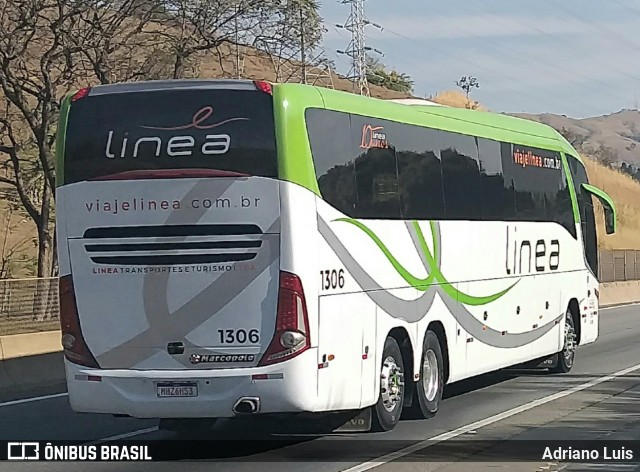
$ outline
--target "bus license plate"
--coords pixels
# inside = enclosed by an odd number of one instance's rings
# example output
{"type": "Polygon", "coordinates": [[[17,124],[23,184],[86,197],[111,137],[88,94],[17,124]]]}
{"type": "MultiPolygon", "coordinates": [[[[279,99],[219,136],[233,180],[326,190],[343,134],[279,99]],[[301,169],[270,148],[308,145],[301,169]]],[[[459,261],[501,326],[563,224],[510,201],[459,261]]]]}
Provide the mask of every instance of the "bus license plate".
{"type": "Polygon", "coordinates": [[[198,396],[198,390],[196,382],[181,382],[179,383],[168,382],[164,383],[157,383],[157,397],[194,397],[198,396]]]}

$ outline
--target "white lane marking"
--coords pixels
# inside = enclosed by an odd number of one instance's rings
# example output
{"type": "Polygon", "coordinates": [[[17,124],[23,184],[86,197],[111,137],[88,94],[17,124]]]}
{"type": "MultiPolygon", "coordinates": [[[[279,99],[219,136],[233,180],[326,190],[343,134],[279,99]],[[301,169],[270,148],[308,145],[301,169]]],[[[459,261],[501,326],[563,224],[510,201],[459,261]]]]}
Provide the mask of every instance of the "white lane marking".
{"type": "Polygon", "coordinates": [[[55,394],[42,396],[38,397],[34,397],[16,400],[0,403],[0,407],[12,406],[27,403],[50,399],[63,397],[69,394],[65,392],[63,393],[55,394]]]}
{"type": "Polygon", "coordinates": [[[589,388],[635,371],[640,370],[640,363],[636,365],[619,371],[607,376],[596,378],[590,381],[525,404],[519,406],[498,414],[456,429],[419,442],[415,444],[389,454],[380,457],[372,461],[366,462],[341,471],[344,472],[364,472],[410,454],[434,444],[454,438],[469,432],[497,422],[523,412],[589,388]]]}
{"type": "Polygon", "coordinates": [[[636,306],[640,306],[640,302],[633,302],[631,303],[602,307],[601,306],[600,311],[605,310],[609,310],[613,309],[629,307],[636,306]]]}
{"type": "Polygon", "coordinates": [[[104,438],[99,439],[91,442],[86,443],[86,445],[95,445],[111,441],[115,441],[153,432],[158,431],[158,426],[129,432],[104,438]]]}

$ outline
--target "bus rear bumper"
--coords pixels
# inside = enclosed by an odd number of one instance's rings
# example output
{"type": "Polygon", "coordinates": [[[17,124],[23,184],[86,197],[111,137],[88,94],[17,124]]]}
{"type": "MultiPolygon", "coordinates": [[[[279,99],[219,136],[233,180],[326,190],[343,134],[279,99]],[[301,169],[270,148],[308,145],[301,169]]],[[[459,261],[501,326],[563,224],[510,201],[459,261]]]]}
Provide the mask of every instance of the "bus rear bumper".
{"type": "Polygon", "coordinates": [[[242,398],[259,399],[259,413],[292,413],[313,411],[316,402],[317,382],[317,349],[311,349],[288,361],[267,367],[215,370],[127,370],[91,369],[65,361],[69,400],[72,410],[77,412],[125,415],[137,418],[221,418],[237,416],[233,407],[242,398]],[[195,393],[192,387],[197,387],[197,396],[183,397],[161,397],[159,391],[159,384],[188,385],[190,394],[195,393]]]}

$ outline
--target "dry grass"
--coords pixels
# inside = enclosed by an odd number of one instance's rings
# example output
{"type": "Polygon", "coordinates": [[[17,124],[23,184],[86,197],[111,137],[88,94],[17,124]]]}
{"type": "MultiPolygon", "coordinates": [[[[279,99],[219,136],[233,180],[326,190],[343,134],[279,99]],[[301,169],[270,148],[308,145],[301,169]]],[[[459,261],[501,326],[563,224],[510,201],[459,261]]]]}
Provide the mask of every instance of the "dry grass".
{"type": "MultiPolygon", "coordinates": [[[[468,100],[462,92],[454,90],[445,91],[439,92],[433,97],[428,98],[437,103],[453,107],[461,108],[465,108],[469,101],[473,104],[473,100],[468,100]]],[[[482,110],[486,109],[480,104],[477,109],[482,110]]]]}
{"type": "Polygon", "coordinates": [[[640,249],[640,183],[622,172],[606,167],[592,159],[586,158],[585,162],[590,182],[608,193],[613,199],[617,209],[618,229],[614,235],[606,235],[604,228],[604,220],[602,208],[596,199],[596,215],[599,245],[601,248],[612,249],[640,249]]]}

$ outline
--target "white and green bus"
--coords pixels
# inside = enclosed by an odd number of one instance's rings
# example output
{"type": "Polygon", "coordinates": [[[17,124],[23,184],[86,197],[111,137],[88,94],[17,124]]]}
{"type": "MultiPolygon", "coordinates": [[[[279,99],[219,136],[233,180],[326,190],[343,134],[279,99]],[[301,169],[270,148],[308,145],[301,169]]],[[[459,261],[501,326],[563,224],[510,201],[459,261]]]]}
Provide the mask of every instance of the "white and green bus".
{"type": "Polygon", "coordinates": [[[428,418],[437,412],[445,384],[510,366],[539,361],[555,373],[571,370],[577,346],[593,342],[598,336],[597,240],[592,195],[604,204],[607,233],[615,231],[615,208],[608,195],[588,183],[586,171],[576,151],[553,128],[537,123],[488,112],[395,103],[307,85],[225,80],[128,82],[83,89],[63,101],[57,151],[57,230],[60,271],[60,309],[69,398],[74,411],[160,419],[174,427],[180,421],[278,413],[369,412],[374,430],[392,430],[402,414],[428,418]]]}

